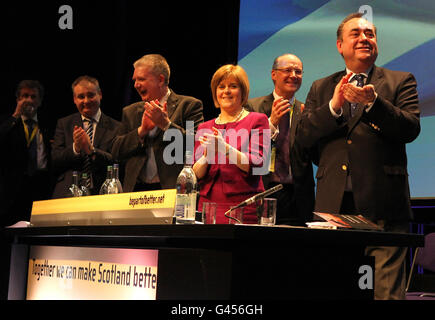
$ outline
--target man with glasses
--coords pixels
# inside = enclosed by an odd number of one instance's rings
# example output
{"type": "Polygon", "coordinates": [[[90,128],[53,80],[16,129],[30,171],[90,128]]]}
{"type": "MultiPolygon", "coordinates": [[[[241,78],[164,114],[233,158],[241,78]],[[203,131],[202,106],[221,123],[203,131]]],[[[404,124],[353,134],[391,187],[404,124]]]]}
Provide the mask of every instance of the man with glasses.
{"type": "Polygon", "coordinates": [[[262,178],[266,189],[282,183],[284,188],[271,196],[277,198],[277,224],[286,224],[304,226],[306,222],[311,220],[314,203],[314,186],[313,171],[309,152],[301,147],[295,139],[295,134],[303,108],[303,104],[295,98],[295,94],[299,89],[302,82],[303,66],[301,60],[293,54],[283,54],[275,59],[272,67],[271,76],[274,86],[274,92],[268,95],[251,99],[248,102],[249,106],[257,112],[265,113],[269,118],[272,140],[271,161],[268,175],[262,178]]]}

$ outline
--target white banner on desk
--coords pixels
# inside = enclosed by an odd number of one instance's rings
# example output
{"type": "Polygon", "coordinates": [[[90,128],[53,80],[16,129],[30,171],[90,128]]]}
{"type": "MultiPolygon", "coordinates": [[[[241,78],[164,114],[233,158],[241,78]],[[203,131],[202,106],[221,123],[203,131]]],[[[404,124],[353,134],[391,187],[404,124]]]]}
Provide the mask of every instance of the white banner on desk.
{"type": "Polygon", "coordinates": [[[30,250],[28,270],[27,299],[58,300],[66,299],[71,300],[113,300],[117,299],[140,300],[155,300],[157,289],[158,250],[105,248],[73,247],[41,246],[32,246],[30,250]]]}

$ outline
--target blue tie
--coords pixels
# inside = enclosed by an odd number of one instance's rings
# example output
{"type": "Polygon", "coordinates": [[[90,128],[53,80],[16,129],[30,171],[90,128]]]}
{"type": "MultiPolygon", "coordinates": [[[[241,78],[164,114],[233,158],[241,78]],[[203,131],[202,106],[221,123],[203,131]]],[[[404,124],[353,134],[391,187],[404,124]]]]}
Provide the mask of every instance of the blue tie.
{"type": "MultiPolygon", "coordinates": [[[[361,74],[356,74],[352,77],[357,81],[357,86],[359,87],[363,87],[364,85],[364,81],[365,75],[361,74]]],[[[351,117],[353,117],[354,116],[357,110],[358,104],[356,103],[351,103],[351,111],[350,109],[351,117]]]]}

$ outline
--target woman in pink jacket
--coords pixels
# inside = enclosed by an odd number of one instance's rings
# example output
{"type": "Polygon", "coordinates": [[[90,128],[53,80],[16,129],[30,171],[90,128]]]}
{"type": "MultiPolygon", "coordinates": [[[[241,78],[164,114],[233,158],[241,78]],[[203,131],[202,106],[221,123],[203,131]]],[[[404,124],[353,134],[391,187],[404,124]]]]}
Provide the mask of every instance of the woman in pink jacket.
{"type": "MultiPolygon", "coordinates": [[[[223,215],[229,208],[264,190],[262,175],[268,174],[268,156],[270,144],[270,131],[267,116],[261,113],[250,112],[244,108],[247,102],[249,94],[249,82],[246,73],[241,66],[234,65],[224,65],[215,72],[211,81],[211,89],[215,106],[221,110],[218,118],[202,123],[198,128],[195,141],[195,162],[193,169],[199,181],[200,189],[200,195],[198,207],[201,211],[203,202],[214,202],[218,204],[216,216],[216,223],[228,223],[228,219],[223,215]]],[[[245,207],[243,223],[257,223],[256,211],[245,207]]]]}

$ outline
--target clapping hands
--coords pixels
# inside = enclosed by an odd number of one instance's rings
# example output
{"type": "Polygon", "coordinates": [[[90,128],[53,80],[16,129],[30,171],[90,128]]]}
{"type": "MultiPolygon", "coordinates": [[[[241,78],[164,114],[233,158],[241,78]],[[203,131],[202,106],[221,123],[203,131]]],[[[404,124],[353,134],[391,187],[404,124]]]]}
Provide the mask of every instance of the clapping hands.
{"type": "Polygon", "coordinates": [[[143,113],[141,125],[138,130],[139,136],[142,138],[150,131],[156,126],[163,130],[166,128],[170,120],[169,119],[167,111],[167,102],[162,106],[160,105],[158,100],[154,100],[149,102],[145,102],[144,107],[144,113],[143,113]]]}
{"type": "Polygon", "coordinates": [[[333,97],[331,101],[332,107],[337,114],[342,107],[345,101],[347,101],[350,103],[358,103],[363,105],[367,105],[373,102],[376,98],[376,94],[374,86],[371,84],[366,85],[362,87],[359,87],[354,84],[348,82],[351,77],[354,73],[350,73],[345,76],[340,81],[335,88],[333,97]]]}
{"type": "Polygon", "coordinates": [[[217,129],[213,127],[213,129],[212,127],[213,133],[207,133],[206,131],[202,137],[198,137],[201,144],[204,148],[204,156],[208,159],[211,157],[213,157],[219,153],[224,154],[228,151],[227,150],[228,146],[223,137],[221,132],[217,129]]]}
{"type": "Polygon", "coordinates": [[[73,137],[73,139],[75,150],[78,154],[82,151],[86,153],[86,154],[90,154],[92,151],[92,145],[90,139],[88,135],[83,128],[78,126],[74,126],[73,137]]]}

